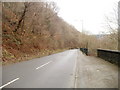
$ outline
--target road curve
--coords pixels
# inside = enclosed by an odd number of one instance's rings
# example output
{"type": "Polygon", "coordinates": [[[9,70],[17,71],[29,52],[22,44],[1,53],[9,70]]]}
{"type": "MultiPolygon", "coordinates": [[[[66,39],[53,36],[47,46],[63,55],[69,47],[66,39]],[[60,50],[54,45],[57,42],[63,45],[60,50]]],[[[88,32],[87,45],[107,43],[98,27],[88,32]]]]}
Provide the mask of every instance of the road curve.
{"type": "Polygon", "coordinates": [[[0,88],[74,88],[74,81],[75,65],[76,65],[75,63],[77,59],[78,54],[77,49],[73,50],[68,50],[64,52],[56,54],[51,55],[44,57],[31,60],[18,63],[10,65],[9,65],[2,67],[2,86],[0,88]]]}
{"type": "Polygon", "coordinates": [[[18,63],[10,65],[4,66],[2,68],[2,86],[0,86],[0,90],[2,88],[118,88],[118,68],[117,66],[106,61],[102,59],[95,57],[90,56],[86,56],[81,52],[77,49],[73,49],[75,50],[69,50],[59,53],[51,55],[44,57],[31,60],[18,63]]]}

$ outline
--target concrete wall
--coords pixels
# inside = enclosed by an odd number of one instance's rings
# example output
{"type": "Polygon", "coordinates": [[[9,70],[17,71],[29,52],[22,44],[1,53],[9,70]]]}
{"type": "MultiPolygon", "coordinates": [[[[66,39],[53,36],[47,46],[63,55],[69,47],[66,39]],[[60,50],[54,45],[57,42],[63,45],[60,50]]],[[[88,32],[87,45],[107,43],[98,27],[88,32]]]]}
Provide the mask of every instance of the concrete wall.
{"type": "Polygon", "coordinates": [[[120,60],[120,51],[106,50],[101,49],[97,49],[97,56],[105,60],[118,65],[118,63],[120,60]]]}

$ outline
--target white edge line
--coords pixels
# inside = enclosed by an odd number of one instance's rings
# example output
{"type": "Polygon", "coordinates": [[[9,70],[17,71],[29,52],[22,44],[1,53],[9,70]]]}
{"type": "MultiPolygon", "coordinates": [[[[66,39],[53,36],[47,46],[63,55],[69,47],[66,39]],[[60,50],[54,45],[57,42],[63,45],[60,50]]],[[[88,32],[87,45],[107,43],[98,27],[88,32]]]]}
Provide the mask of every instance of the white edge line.
{"type": "Polygon", "coordinates": [[[72,88],[77,88],[77,82],[76,84],[77,80],[77,74],[78,68],[77,68],[78,56],[79,51],[77,51],[77,57],[75,61],[75,67],[74,80],[74,87],[72,88]]]}
{"type": "Polygon", "coordinates": [[[49,62],[44,64],[39,67],[35,68],[37,69],[41,68],[46,65],[50,63],[51,62],[53,61],[49,61],[49,62]]]}
{"type": "Polygon", "coordinates": [[[20,78],[17,78],[13,80],[1,86],[0,85],[0,89],[1,89],[6,86],[18,80],[20,78]]]}

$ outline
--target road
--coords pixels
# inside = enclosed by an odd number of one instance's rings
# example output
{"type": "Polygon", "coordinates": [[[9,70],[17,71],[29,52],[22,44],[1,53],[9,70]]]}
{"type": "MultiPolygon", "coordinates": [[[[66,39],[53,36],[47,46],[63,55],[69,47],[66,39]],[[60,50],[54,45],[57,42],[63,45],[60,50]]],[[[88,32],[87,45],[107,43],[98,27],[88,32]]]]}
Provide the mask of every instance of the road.
{"type": "Polygon", "coordinates": [[[14,65],[4,66],[3,69],[3,76],[2,74],[3,81],[2,79],[3,87],[6,88],[73,88],[74,86],[74,80],[75,66],[75,62],[77,59],[77,50],[69,50],[64,52],[56,54],[55,54],[48,56],[40,58],[38,58],[33,60],[25,61],[20,63],[12,64],[14,65]]]}
{"type": "Polygon", "coordinates": [[[95,57],[87,56],[83,55],[78,49],[73,49],[75,50],[69,50],[59,53],[51,55],[44,57],[31,60],[18,63],[10,65],[4,66],[2,68],[2,85],[0,88],[117,88],[118,86],[118,67],[108,62],[101,59],[95,57]]]}

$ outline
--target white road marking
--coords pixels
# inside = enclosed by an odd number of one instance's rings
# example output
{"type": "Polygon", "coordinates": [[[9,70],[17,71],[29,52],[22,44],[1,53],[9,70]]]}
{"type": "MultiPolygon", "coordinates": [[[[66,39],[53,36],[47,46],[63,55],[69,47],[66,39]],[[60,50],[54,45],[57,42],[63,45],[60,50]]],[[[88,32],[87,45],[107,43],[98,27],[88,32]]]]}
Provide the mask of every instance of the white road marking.
{"type": "Polygon", "coordinates": [[[49,62],[44,64],[39,67],[35,68],[38,69],[39,69],[43,67],[51,62],[53,61],[51,61],[49,62]]]}
{"type": "Polygon", "coordinates": [[[6,86],[18,80],[20,78],[17,78],[7,83],[0,87],[0,89],[1,89],[6,86]]]}

